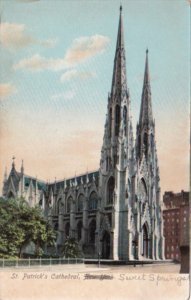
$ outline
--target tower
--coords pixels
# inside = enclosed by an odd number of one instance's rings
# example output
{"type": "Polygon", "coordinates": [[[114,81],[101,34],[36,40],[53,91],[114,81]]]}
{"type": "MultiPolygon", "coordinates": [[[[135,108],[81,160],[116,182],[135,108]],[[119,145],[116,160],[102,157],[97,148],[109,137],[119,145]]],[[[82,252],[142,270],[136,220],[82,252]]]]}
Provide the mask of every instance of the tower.
{"type": "Polygon", "coordinates": [[[137,125],[136,140],[136,166],[137,170],[136,179],[136,202],[134,202],[134,209],[137,217],[135,222],[137,234],[138,254],[137,252],[138,259],[143,259],[147,258],[156,259],[163,258],[164,243],[163,236],[160,197],[160,179],[157,154],[155,136],[155,123],[153,119],[152,108],[150,79],[148,55],[148,48],[146,51],[146,56],[144,78],[142,92],[139,122],[137,125]]]}
{"type": "Polygon", "coordinates": [[[152,113],[151,93],[150,78],[149,71],[148,52],[148,48],[146,51],[146,57],[145,68],[143,86],[142,92],[141,107],[140,111],[139,122],[137,125],[137,158],[138,162],[141,162],[144,155],[147,162],[148,163],[152,163],[152,159],[153,153],[152,153],[155,149],[154,141],[155,133],[155,126],[152,113]]]}
{"type": "Polygon", "coordinates": [[[125,256],[123,252],[124,247],[127,243],[128,234],[123,234],[127,227],[127,209],[128,203],[126,200],[126,182],[128,178],[131,165],[128,163],[131,159],[133,146],[132,141],[133,140],[132,127],[130,115],[130,100],[129,91],[127,87],[125,50],[124,41],[123,19],[122,12],[122,6],[120,6],[120,11],[118,31],[112,79],[111,92],[108,96],[107,112],[101,157],[100,166],[100,180],[99,184],[101,204],[100,211],[100,215],[98,223],[99,238],[102,242],[100,249],[102,256],[106,258],[119,259],[125,256]],[[111,250],[109,251],[108,245],[110,245],[111,250]]]}

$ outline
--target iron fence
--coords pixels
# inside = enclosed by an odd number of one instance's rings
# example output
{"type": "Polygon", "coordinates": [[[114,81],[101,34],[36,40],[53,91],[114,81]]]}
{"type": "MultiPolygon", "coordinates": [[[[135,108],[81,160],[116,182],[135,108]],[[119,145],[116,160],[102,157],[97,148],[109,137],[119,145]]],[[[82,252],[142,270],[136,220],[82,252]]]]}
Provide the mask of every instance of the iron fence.
{"type": "Polygon", "coordinates": [[[32,258],[28,258],[26,259],[0,259],[0,268],[5,268],[10,267],[8,268],[16,267],[14,268],[25,267],[34,267],[49,266],[58,265],[77,264],[84,264],[84,259],[82,258],[42,258],[36,259],[32,258]]]}

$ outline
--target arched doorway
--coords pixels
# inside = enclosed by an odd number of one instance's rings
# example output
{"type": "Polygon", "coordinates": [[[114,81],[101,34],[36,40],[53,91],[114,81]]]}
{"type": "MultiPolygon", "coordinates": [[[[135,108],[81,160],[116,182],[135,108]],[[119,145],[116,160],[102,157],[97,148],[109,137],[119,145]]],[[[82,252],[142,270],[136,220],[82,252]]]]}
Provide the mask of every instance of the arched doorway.
{"type": "Polygon", "coordinates": [[[8,197],[9,199],[14,198],[15,198],[15,197],[12,191],[10,191],[8,195],[8,197]]]}
{"type": "Polygon", "coordinates": [[[103,235],[102,242],[102,258],[105,259],[109,259],[110,257],[110,235],[106,230],[103,235]]]}
{"type": "Polygon", "coordinates": [[[144,224],[143,227],[143,256],[146,258],[150,257],[149,256],[149,239],[148,232],[146,224],[144,224]]]}

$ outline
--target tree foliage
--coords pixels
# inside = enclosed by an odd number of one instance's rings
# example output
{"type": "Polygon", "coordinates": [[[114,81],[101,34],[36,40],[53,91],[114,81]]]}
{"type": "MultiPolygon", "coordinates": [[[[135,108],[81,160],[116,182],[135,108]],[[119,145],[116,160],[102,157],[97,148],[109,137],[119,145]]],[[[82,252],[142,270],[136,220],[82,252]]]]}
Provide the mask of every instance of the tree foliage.
{"type": "Polygon", "coordinates": [[[81,253],[79,249],[79,247],[77,241],[76,242],[75,238],[68,237],[65,242],[63,248],[62,253],[64,257],[69,258],[75,258],[80,257],[81,253]]]}
{"type": "Polygon", "coordinates": [[[33,242],[35,246],[35,255],[38,256],[42,253],[42,248],[46,245],[50,246],[54,244],[55,235],[49,223],[45,220],[39,207],[30,207],[27,202],[22,199],[11,199],[5,200],[0,197],[0,257],[8,258],[11,257],[21,257],[24,247],[28,245],[33,242]]]}

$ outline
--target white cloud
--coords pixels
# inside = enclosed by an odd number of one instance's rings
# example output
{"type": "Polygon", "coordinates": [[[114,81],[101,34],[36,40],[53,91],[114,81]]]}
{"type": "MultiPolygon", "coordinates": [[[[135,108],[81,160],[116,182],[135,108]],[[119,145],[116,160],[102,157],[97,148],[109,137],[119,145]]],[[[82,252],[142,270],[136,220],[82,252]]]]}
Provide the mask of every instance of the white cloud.
{"type": "Polygon", "coordinates": [[[32,71],[50,70],[57,71],[72,67],[84,61],[89,58],[94,56],[104,51],[109,41],[110,38],[99,35],[95,35],[88,37],[82,37],[74,40],[71,47],[67,51],[65,57],[60,59],[45,58],[37,54],[29,58],[25,58],[14,65],[14,69],[26,69],[32,71]]]}
{"type": "Polygon", "coordinates": [[[61,100],[59,99],[69,100],[73,99],[75,95],[75,92],[71,90],[72,91],[68,91],[61,93],[53,95],[52,95],[51,99],[54,100],[61,100]]]}
{"type": "Polygon", "coordinates": [[[23,24],[11,23],[5,22],[7,23],[1,23],[0,28],[0,42],[3,47],[8,49],[11,50],[16,50],[21,49],[34,44],[41,45],[45,47],[54,47],[57,41],[58,40],[53,39],[43,40],[42,41],[32,37],[28,32],[27,33],[26,26],[23,24]]]}
{"type": "Polygon", "coordinates": [[[99,53],[102,53],[105,49],[109,42],[109,38],[101,35],[93,35],[95,36],[85,37],[81,37],[74,40],[71,47],[67,51],[65,57],[66,62],[72,65],[77,64],[99,53]]]}
{"type": "Polygon", "coordinates": [[[16,90],[15,86],[11,85],[13,84],[7,83],[4,83],[0,84],[0,99],[2,99],[6,98],[10,96],[16,92],[16,90]]]}
{"type": "Polygon", "coordinates": [[[29,58],[24,59],[19,62],[12,67],[15,69],[25,69],[30,71],[34,71],[51,70],[56,71],[61,70],[67,68],[67,66],[64,60],[62,59],[47,59],[43,57],[38,54],[35,54],[35,55],[29,58]]]}
{"type": "Polygon", "coordinates": [[[69,70],[62,74],[60,79],[61,81],[62,82],[69,81],[73,79],[81,79],[83,80],[97,76],[96,75],[96,74],[92,72],[86,72],[78,71],[75,69],[71,69],[73,70],[69,70]]]}
{"type": "Polygon", "coordinates": [[[27,46],[33,43],[35,41],[34,40],[31,36],[26,34],[26,29],[24,24],[6,23],[2,23],[0,26],[0,41],[3,47],[7,48],[16,49],[22,48],[27,46]]]}
{"type": "Polygon", "coordinates": [[[39,42],[41,45],[47,47],[47,48],[51,48],[55,47],[58,41],[58,39],[49,39],[39,42]]]}

